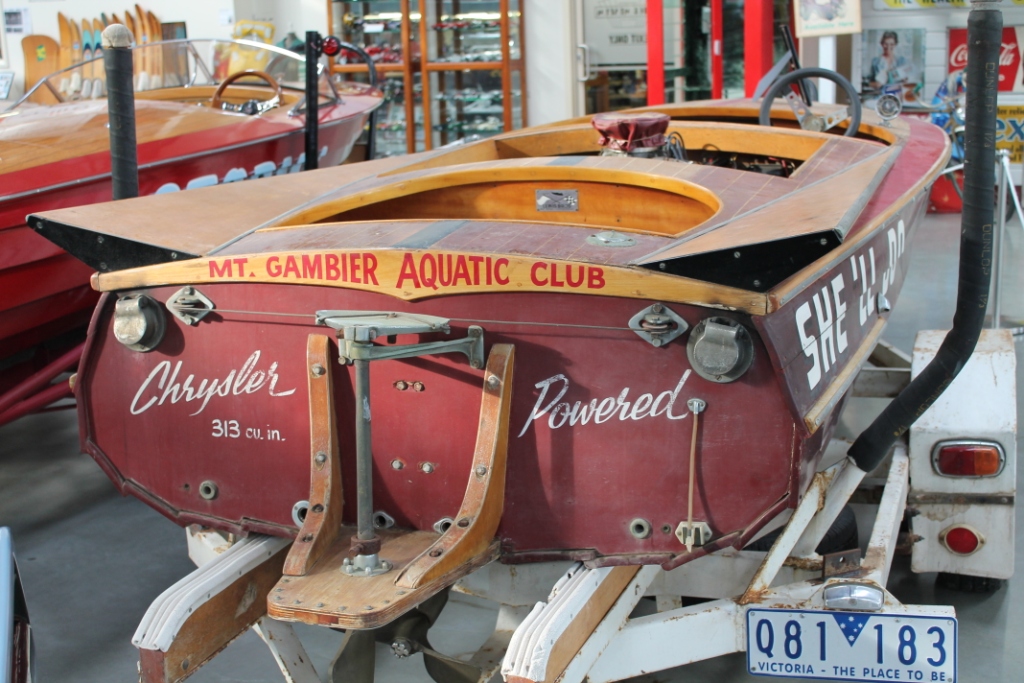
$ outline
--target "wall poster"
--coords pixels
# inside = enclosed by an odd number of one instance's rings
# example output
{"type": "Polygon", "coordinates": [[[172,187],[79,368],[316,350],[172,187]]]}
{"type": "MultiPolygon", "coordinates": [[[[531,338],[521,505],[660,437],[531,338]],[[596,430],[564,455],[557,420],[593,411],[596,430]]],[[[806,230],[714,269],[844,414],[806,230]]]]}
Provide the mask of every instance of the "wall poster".
{"type": "MultiPolygon", "coordinates": [[[[1004,27],[1002,36],[999,69],[998,90],[1002,92],[1013,92],[1024,93],[1024,72],[1022,74],[1021,43],[1024,38],[1024,27],[1004,27]]],[[[949,32],[947,72],[951,74],[965,69],[967,59],[967,28],[950,28],[949,32]]]]}
{"type": "Polygon", "coordinates": [[[793,0],[796,23],[796,34],[798,38],[857,33],[861,32],[861,7],[860,0],[793,0]]]}
{"type": "Polygon", "coordinates": [[[1006,106],[1000,105],[997,112],[996,131],[996,149],[1009,149],[1011,163],[1018,164],[1024,161],[1024,106],[1016,106],[1012,105],[1006,106]]]}
{"type": "MultiPolygon", "coordinates": [[[[970,9],[970,0],[874,0],[874,9],[879,10],[929,10],[970,9]]],[[[1003,0],[1003,4],[1009,6],[1024,6],[1024,0],[1003,0]]]]}
{"type": "Polygon", "coordinates": [[[930,94],[925,95],[921,93],[925,63],[925,51],[926,29],[905,29],[893,30],[873,29],[863,32],[862,65],[862,94],[878,96],[884,91],[900,95],[904,102],[915,102],[922,98],[930,98],[930,94]]]}

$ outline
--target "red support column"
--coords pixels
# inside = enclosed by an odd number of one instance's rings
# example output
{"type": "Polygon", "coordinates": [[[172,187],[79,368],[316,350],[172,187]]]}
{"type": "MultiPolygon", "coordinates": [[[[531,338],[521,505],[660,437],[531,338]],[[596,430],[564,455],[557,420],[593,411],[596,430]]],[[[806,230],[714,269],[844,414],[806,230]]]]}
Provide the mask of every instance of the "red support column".
{"type": "Polygon", "coordinates": [[[724,70],[723,63],[723,0],[711,0],[711,95],[713,99],[721,99],[723,95],[724,70]]]}
{"type": "Polygon", "coordinates": [[[748,98],[752,96],[759,81],[773,66],[773,45],[774,27],[773,4],[770,0],[749,0],[745,3],[744,16],[744,71],[745,93],[748,98]]]}
{"type": "Polygon", "coordinates": [[[663,0],[647,0],[646,7],[647,41],[647,105],[665,104],[664,55],[664,21],[663,0]]]}

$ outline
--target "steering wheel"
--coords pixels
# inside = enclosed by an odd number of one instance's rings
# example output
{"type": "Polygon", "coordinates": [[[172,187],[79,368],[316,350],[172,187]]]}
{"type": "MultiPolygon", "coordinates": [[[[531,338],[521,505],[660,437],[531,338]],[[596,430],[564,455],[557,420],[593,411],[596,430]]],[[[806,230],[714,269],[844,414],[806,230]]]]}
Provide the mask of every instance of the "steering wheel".
{"type": "MultiPolygon", "coordinates": [[[[228,76],[221,82],[212,96],[210,106],[214,109],[219,109],[223,108],[223,102],[222,97],[226,89],[237,80],[249,76],[253,76],[262,80],[274,90],[274,95],[263,102],[273,103],[276,104],[280,99],[282,92],[282,87],[278,81],[270,75],[262,71],[251,69],[242,71],[233,73],[228,76]]],[[[238,110],[247,113],[257,114],[258,111],[249,111],[239,108],[238,110]]]]}
{"type": "Polygon", "coordinates": [[[782,76],[773,83],[764,95],[759,112],[759,124],[766,126],[771,126],[771,109],[775,98],[786,92],[785,98],[790,105],[802,129],[820,132],[824,132],[844,121],[849,120],[844,136],[855,136],[858,132],[861,119],[862,109],[858,93],[850,81],[834,71],[817,67],[808,67],[795,70],[782,76]],[[820,77],[834,82],[844,90],[851,104],[825,117],[812,114],[799,96],[792,92],[790,86],[797,81],[813,77],[820,77]]]}

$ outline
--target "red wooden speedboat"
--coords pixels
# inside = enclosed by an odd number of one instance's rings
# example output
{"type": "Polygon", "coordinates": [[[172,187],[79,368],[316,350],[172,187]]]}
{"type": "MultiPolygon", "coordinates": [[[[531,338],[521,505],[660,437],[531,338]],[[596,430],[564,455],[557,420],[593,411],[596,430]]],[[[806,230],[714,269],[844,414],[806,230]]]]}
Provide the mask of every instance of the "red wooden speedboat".
{"type": "MultiPolygon", "coordinates": [[[[43,80],[0,117],[0,289],[5,295],[0,305],[0,424],[67,394],[67,386],[49,387],[51,377],[74,364],[76,354],[60,355],[81,343],[97,295],[87,286],[90,269],[25,226],[25,216],[32,212],[111,200],[111,189],[106,97],[88,99],[82,93],[102,93],[102,87],[87,87],[93,74],[98,78],[104,62],[93,61],[58,72],[43,80]]],[[[242,41],[177,41],[137,48],[137,63],[162,64],[162,78],[139,79],[164,86],[136,93],[140,194],[155,194],[299,171],[303,165],[303,95],[300,74],[305,62],[301,56],[272,46],[242,41]],[[242,76],[246,69],[260,70],[265,76],[242,76]]],[[[383,100],[381,92],[358,84],[328,84],[324,78],[320,108],[321,166],[336,165],[345,159],[373,109],[383,100]]]]}
{"type": "Polygon", "coordinates": [[[296,539],[261,591],[274,618],[355,629],[379,628],[415,608],[461,576],[496,558],[508,564],[572,558],[590,566],[659,564],[667,570],[719,549],[743,546],[805,494],[858,370],[876,346],[906,272],[907,251],[931,184],[949,157],[947,136],[931,124],[906,118],[885,123],[869,111],[853,137],[795,128],[791,109],[771,109],[772,127],[759,125],[757,104],[743,101],[656,107],[615,119],[571,121],[423,154],[235,185],[36,214],[29,219],[33,228],[66,244],[105,240],[105,261],[82,249],[101,297],[77,380],[83,445],[118,486],[180,523],[296,539]],[[164,255],[163,262],[128,267],[139,251],[164,255]]]}

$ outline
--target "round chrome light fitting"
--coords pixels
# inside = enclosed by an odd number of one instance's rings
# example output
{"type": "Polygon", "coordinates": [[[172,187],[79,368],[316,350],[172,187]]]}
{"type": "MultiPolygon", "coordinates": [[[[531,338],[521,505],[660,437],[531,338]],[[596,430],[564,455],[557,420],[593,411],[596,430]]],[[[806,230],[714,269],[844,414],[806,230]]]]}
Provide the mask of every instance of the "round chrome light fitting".
{"type": "Polygon", "coordinates": [[[113,332],[116,339],[130,349],[142,352],[151,351],[159,345],[163,338],[166,327],[164,315],[158,302],[146,294],[121,297],[116,303],[113,319],[113,332]]]}
{"type": "Polygon", "coordinates": [[[885,94],[878,99],[876,105],[876,110],[880,118],[886,121],[890,121],[899,116],[902,110],[902,101],[896,95],[890,94],[885,94]]]}
{"type": "Polygon", "coordinates": [[[694,371],[703,378],[718,383],[728,383],[736,380],[748,370],[753,360],[753,340],[744,326],[737,322],[725,317],[713,317],[704,319],[696,325],[690,334],[687,344],[687,356],[694,371]]]}

